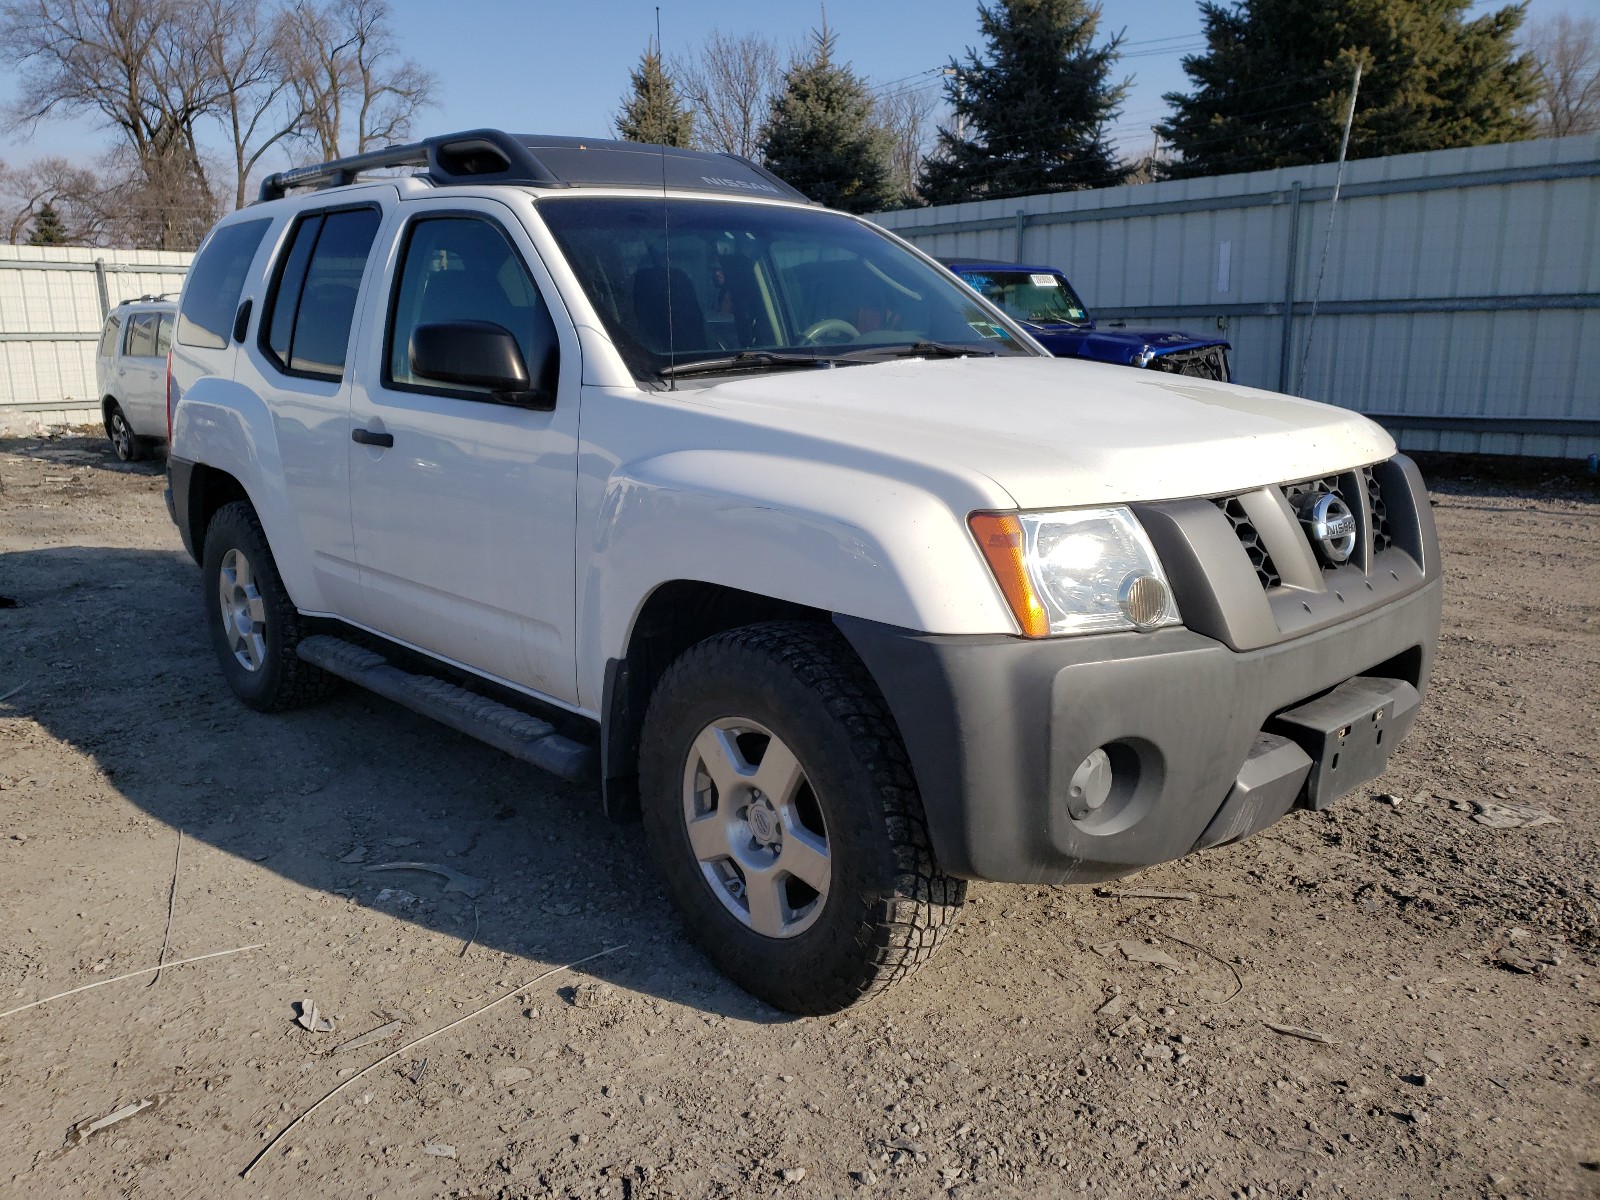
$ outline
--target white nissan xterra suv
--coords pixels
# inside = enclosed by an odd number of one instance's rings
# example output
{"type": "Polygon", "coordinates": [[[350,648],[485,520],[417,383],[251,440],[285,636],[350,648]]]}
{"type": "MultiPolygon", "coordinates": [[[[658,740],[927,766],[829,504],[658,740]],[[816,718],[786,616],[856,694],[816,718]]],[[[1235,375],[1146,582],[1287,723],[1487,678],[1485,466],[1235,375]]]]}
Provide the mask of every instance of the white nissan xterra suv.
{"type": "Polygon", "coordinates": [[[639,814],[670,895],[711,960],[749,991],[791,1012],[826,1013],[882,989],[927,959],[953,925],[968,881],[1099,882],[1255,833],[1297,807],[1319,809],[1378,774],[1414,719],[1431,668],[1440,615],[1440,565],[1428,500],[1417,471],[1376,424],[1344,410],[1230,385],[1048,357],[1021,328],[925,255],[865,220],[820,208],[755,164],[720,154],[482,130],[288,172],[210,233],[186,281],[171,357],[169,506],[201,573],[206,615],[224,675],[245,704],[269,712],[312,701],[347,678],[569,779],[594,779],[609,814],[639,814]]]}

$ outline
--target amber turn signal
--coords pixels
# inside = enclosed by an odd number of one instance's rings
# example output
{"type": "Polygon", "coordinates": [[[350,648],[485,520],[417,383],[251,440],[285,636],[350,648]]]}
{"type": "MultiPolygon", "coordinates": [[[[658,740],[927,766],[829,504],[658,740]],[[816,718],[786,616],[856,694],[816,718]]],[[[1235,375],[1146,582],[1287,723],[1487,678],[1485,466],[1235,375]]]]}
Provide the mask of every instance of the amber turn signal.
{"type": "Polygon", "coordinates": [[[1033,586],[1026,566],[1024,534],[1017,516],[1005,514],[975,513],[969,516],[969,526],[1024,636],[1038,638],[1049,637],[1050,627],[1048,615],[1033,586]]]}

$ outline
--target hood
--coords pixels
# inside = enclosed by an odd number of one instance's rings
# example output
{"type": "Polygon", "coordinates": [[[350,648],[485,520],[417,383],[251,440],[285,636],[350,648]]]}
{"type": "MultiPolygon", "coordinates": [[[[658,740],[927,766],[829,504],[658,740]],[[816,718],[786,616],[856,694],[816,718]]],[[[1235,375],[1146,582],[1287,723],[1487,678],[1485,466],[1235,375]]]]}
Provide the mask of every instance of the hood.
{"type": "Polygon", "coordinates": [[[1396,450],[1390,437],[1375,423],[1346,410],[1255,389],[1068,359],[1020,358],[916,360],[751,376],[677,393],[681,400],[715,410],[724,418],[842,445],[881,461],[880,470],[892,474],[895,460],[910,460],[959,475],[981,474],[1008,493],[1020,508],[1049,508],[1216,495],[1324,475],[1389,458],[1396,450]]]}

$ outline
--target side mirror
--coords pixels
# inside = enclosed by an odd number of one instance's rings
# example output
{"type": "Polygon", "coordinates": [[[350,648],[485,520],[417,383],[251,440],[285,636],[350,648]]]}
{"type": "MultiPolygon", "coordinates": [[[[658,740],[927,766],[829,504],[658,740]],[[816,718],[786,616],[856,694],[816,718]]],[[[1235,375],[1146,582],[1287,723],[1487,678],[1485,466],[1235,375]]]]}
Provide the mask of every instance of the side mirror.
{"type": "MultiPolygon", "coordinates": [[[[488,401],[547,412],[555,407],[555,390],[532,387],[529,367],[512,332],[497,324],[483,321],[465,320],[420,325],[413,331],[408,349],[412,372],[419,377],[433,381],[489,389],[488,401]]],[[[547,363],[534,364],[541,379],[547,375],[547,363]]]]}

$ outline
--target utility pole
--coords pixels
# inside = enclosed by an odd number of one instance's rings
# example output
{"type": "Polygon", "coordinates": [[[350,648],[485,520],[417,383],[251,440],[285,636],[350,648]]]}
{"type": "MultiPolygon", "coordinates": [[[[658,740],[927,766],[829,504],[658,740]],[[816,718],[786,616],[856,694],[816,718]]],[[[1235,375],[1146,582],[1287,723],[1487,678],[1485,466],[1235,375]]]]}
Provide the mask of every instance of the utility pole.
{"type": "Polygon", "coordinates": [[[1362,64],[1358,59],[1354,72],[1347,111],[1342,134],[1335,180],[1330,200],[1329,218],[1310,310],[1301,362],[1294,394],[1303,394],[1317,310],[1342,182],[1342,176],[1345,163],[1362,72],[1362,64]]]}

